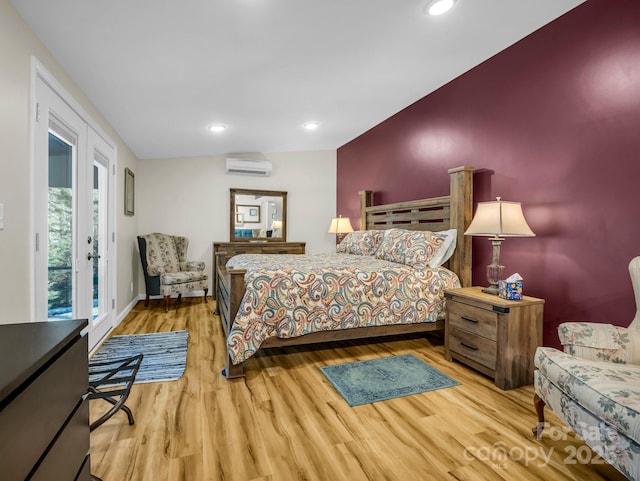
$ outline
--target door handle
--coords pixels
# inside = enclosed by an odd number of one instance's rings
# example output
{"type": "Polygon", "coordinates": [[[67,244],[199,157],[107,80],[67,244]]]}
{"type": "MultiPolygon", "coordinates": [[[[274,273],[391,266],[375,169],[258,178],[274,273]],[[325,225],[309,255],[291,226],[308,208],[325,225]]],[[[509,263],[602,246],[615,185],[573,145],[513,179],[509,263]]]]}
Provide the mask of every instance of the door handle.
{"type": "Polygon", "coordinates": [[[99,255],[95,256],[90,253],[88,253],[87,256],[87,260],[89,260],[89,261],[93,259],[93,258],[100,259],[101,256],[99,255]]]}

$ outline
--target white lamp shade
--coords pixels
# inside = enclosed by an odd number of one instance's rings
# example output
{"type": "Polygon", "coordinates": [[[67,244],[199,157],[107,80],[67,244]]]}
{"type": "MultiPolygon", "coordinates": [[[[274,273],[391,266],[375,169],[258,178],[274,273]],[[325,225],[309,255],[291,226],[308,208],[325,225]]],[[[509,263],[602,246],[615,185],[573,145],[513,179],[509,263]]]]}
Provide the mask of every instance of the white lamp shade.
{"type": "Polygon", "coordinates": [[[350,222],[350,219],[339,216],[338,218],[333,218],[328,233],[338,234],[342,234],[349,233],[354,231],[350,222]]]}
{"type": "Polygon", "coordinates": [[[512,237],[529,237],[535,235],[528,225],[523,214],[521,204],[517,202],[502,201],[499,196],[496,201],[483,202],[479,202],[474,216],[471,223],[464,235],[489,236],[512,237]]]}
{"type": "Polygon", "coordinates": [[[272,223],[271,229],[274,230],[278,229],[282,229],[282,221],[278,220],[274,220],[272,223]]]}

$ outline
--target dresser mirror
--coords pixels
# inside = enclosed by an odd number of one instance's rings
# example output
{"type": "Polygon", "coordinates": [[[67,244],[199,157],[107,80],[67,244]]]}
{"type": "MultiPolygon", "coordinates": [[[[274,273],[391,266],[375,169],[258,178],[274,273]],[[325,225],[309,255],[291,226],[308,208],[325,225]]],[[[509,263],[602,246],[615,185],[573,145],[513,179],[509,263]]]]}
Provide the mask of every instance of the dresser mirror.
{"type": "Polygon", "coordinates": [[[279,191],[244,189],[232,189],[230,191],[230,242],[286,242],[286,226],[287,192],[279,191]]]}

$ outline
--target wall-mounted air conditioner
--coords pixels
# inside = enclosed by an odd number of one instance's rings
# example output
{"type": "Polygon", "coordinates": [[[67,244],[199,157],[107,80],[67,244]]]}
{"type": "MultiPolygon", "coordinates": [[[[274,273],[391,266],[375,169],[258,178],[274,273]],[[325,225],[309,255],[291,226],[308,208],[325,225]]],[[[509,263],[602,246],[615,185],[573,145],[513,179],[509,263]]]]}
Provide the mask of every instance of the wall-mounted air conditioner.
{"type": "Polygon", "coordinates": [[[270,176],[272,169],[272,162],[268,160],[253,160],[227,157],[225,160],[225,173],[228,174],[263,176],[270,176]]]}

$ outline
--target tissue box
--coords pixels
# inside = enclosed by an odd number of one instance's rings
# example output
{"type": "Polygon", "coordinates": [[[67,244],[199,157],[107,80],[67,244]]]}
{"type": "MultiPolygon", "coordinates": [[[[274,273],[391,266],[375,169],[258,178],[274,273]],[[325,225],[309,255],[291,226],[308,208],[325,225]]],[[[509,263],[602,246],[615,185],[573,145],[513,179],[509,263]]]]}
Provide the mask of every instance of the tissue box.
{"type": "Polygon", "coordinates": [[[498,289],[499,297],[508,300],[521,300],[523,295],[523,283],[519,281],[511,282],[500,280],[498,283],[498,289]]]}

